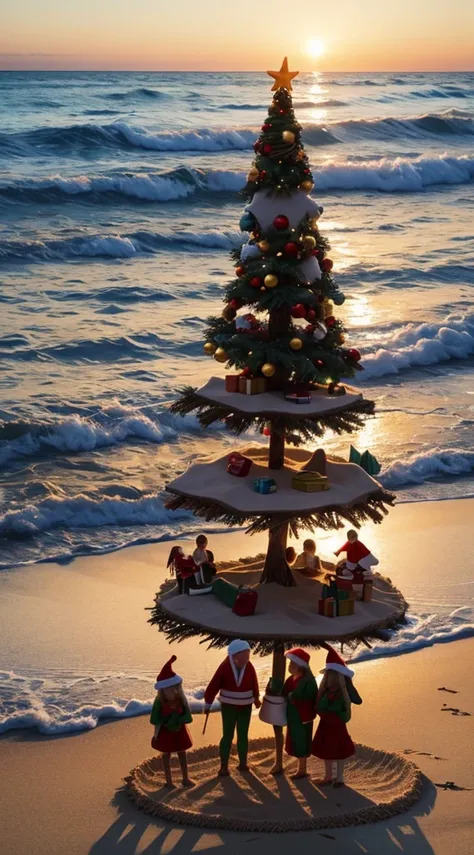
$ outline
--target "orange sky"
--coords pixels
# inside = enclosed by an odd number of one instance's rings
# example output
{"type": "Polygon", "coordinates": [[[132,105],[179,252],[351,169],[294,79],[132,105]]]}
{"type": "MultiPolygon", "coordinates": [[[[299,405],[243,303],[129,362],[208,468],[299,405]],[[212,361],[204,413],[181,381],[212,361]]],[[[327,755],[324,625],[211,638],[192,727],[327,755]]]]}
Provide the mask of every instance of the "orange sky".
{"type": "Polygon", "coordinates": [[[0,37],[0,68],[61,68],[179,70],[264,70],[275,65],[281,56],[288,55],[292,65],[300,70],[363,71],[474,70],[474,3],[469,0],[456,0],[453,5],[437,0],[402,0],[388,5],[377,0],[336,0],[316,5],[313,0],[300,0],[296,8],[281,0],[257,5],[251,0],[224,3],[220,0],[179,0],[173,4],[157,0],[40,0],[13,0],[3,10],[0,37]],[[306,41],[319,38],[327,48],[325,54],[313,62],[305,50],[306,41]]]}

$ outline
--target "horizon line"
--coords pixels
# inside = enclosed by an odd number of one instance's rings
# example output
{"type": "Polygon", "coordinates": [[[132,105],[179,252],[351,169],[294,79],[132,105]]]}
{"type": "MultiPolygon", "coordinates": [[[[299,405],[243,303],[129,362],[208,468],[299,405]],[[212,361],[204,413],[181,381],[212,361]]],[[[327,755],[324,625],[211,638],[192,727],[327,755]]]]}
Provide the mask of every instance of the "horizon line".
{"type": "MultiPolygon", "coordinates": [[[[191,74],[265,74],[266,72],[261,69],[248,70],[228,69],[160,69],[137,69],[115,68],[105,69],[93,68],[0,68],[0,73],[22,72],[33,73],[59,73],[63,72],[84,73],[164,73],[191,74]]],[[[299,74],[310,74],[315,73],[326,74],[443,74],[474,73],[474,68],[464,69],[445,69],[403,70],[345,70],[327,69],[323,70],[313,69],[300,71],[299,74]]]]}

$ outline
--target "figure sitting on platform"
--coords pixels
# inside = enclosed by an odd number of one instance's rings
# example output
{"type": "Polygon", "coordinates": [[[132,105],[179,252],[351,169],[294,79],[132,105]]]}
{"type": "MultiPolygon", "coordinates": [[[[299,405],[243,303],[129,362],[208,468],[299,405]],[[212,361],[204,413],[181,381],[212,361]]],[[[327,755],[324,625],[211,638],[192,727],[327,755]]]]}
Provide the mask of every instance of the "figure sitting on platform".
{"type": "Polygon", "coordinates": [[[285,744],[285,749],[288,755],[298,758],[298,765],[294,778],[307,777],[307,760],[311,753],[313,721],[316,714],[316,707],[317,685],[309,665],[310,657],[307,652],[299,648],[295,648],[284,654],[289,661],[289,669],[290,675],[285,682],[282,692],[287,699],[287,728],[285,744]]]}
{"type": "Polygon", "coordinates": [[[376,566],[379,562],[377,558],[370,553],[366,546],[359,541],[357,532],[354,530],[347,531],[347,542],[334,553],[337,557],[342,552],[346,553],[345,572],[342,574],[352,578],[353,571],[360,571],[364,573],[366,577],[372,575],[372,566],[376,566]]]}
{"type": "Polygon", "coordinates": [[[186,752],[192,745],[192,741],[186,725],[192,722],[192,717],[182,687],[182,678],[173,672],[172,665],[177,658],[173,655],[159,673],[155,687],[158,693],[153,704],[150,720],[155,729],[151,744],[154,749],[162,753],[163,765],[167,787],[173,787],[171,768],[171,754],[177,752],[182,775],[182,784],[186,787],[195,785],[188,776],[188,770],[186,752]]]}
{"type": "Polygon", "coordinates": [[[351,719],[351,703],[363,703],[352,683],[353,673],[334,649],[329,648],[325,667],[322,671],[324,676],[317,695],[316,708],[320,721],[312,745],[311,754],[325,761],[325,775],[318,785],[328,785],[332,783],[335,787],[344,787],[344,762],[355,753],[355,747],[345,725],[351,719]],[[334,775],[334,765],[336,765],[336,771],[334,775]]]}
{"type": "Polygon", "coordinates": [[[306,539],[303,544],[303,551],[298,556],[294,565],[294,569],[296,569],[303,575],[310,577],[317,577],[322,570],[320,558],[316,553],[316,542],[312,539],[306,539]]]}
{"type": "Polygon", "coordinates": [[[227,648],[228,656],[218,667],[204,694],[205,710],[207,714],[217,694],[221,705],[223,736],[219,745],[220,764],[219,776],[229,776],[228,764],[235,730],[237,726],[237,749],[239,760],[239,771],[249,771],[247,763],[248,745],[248,733],[253,703],[258,708],[260,707],[259,688],[255,670],[250,660],[250,646],[246,640],[234,639],[227,648]]]}
{"type": "Polygon", "coordinates": [[[207,537],[202,534],[197,536],[196,541],[196,548],[193,553],[192,557],[196,565],[199,569],[194,577],[197,584],[201,584],[206,585],[212,582],[213,577],[216,575],[216,568],[214,562],[214,556],[212,552],[207,549],[208,541],[207,537]]]}
{"type": "Polygon", "coordinates": [[[195,576],[200,571],[191,556],[185,556],[184,551],[181,546],[173,546],[168,557],[167,567],[170,571],[171,575],[175,574],[177,580],[179,593],[184,594],[188,593],[191,587],[196,587],[195,576]]]}

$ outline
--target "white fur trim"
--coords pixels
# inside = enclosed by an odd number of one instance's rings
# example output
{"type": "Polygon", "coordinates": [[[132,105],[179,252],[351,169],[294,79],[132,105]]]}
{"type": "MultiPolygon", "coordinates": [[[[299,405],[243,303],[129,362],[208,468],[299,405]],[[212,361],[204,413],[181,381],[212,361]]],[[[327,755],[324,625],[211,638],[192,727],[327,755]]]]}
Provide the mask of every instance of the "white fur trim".
{"type": "Polygon", "coordinates": [[[222,703],[237,706],[249,706],[254,703],[255,699],[253,692],[243,692],[240,696],[238,693],[228,692],[225,690],[221,690],[217,699],[222,703]],[[236,698],[232,696],[237,695],[236,698]]]}
{"type": "Polygon", "coordinates": [[[290,653],[286,653],[285,656],[288,659],[293,662],[297,665],[302,668],[307,669],[309,668],[309,663],[306,662],[302,659],[295,655],[290,653]]]}
{"type": "Polygon", "coordinates": [[[157,681],[154,686],[155,690],[167,688],[182,683],[182,679],[179,675],[175,674],[174,676],[161,681],[157,681]]]}
{"type": "Polygon", "coordinates": [[[238,687],[240,686],[244,676],[247,664],[244,665],[239,674],[237,667],[233,660],[232,656],[230,656],[229,659],[231,666],[235,682],[238,687]]]}
{"type": "Polygon", "coordinates": [[[342,674],[347,677],[352,678],[355,672],[350,669],[346,666],[336,663],[332,663],[325,666],[325,668],[321,669],[320,673],[323,673],[328,670],[334,670],[342,674]]]}

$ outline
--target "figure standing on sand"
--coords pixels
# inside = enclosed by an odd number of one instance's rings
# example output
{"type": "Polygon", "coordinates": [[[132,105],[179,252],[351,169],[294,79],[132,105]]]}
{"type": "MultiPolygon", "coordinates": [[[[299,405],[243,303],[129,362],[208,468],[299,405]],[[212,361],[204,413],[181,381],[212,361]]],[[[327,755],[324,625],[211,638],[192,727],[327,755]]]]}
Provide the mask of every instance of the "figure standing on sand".
{"type": "Polygon", "coordinates": [[[287,700],[287,728],[285,744],[285,750],[288,755],[298,758],[297,771],[293,777],[300,778],[307,776],[307,760],[311,753],[312,732],[316,709],[317,684],[310,668],[310,655],[301,648],[294,648],[286,653],[285,656],[289,662],[289,668],[290,676],[286,679],[283,689],[283,694],[287,700]]]}
{"type": "Polygon", "coordinates": [[[361,699],[352,683],[353,672],[333,648],[329,648],[325,668],[321,670],[324,675],[316,698],[316,709],[320,719],[318,727],[312,743],[311,754],[325,761],[325,776],[318,784],[339,787],[344,786],[344,762],[355,753],[355,746],[348,733],[346,725],[351,717],[351,703],[362,704],[361,699]]]}
{"type": "Polygon", "coordinates": [[[172,665],[177,658],[174,654],[158,674],[155,686],[157,693],[153,706],[149,722],[155,727],[151,744],[154,749],[161,752],[165,777],[166,786],[170,788],[174,786],[172,781],[171,766],[171,753],[177,753],[182,774],[182,783],[186,788],[194,785],[188,775],[186,751],[192,747],[192,741],[186,725],[192,722],[192,717],[182,687],[182,678],[173,672],[172,665]]]}
{"type": "Polygon", "coordinates": [[[220,776],[229,776],[229,759],[235,730],[237,727],[237,749],[239,760],[238,770],[245,772],[249,770],[247,762],[248,748],[248,734],[253,703],[258,708],[260,707],[259,688],[255,669],[250,661],[250,646],[246,640],[234,639],[227,648],[228,656],[220,665],[211,680],[204,694],[205,712],[208,713],[213,702],[217,695],[221,705],[223,735],[219,745],[219,750],[221,765],[219,771],[220,776]]]}

